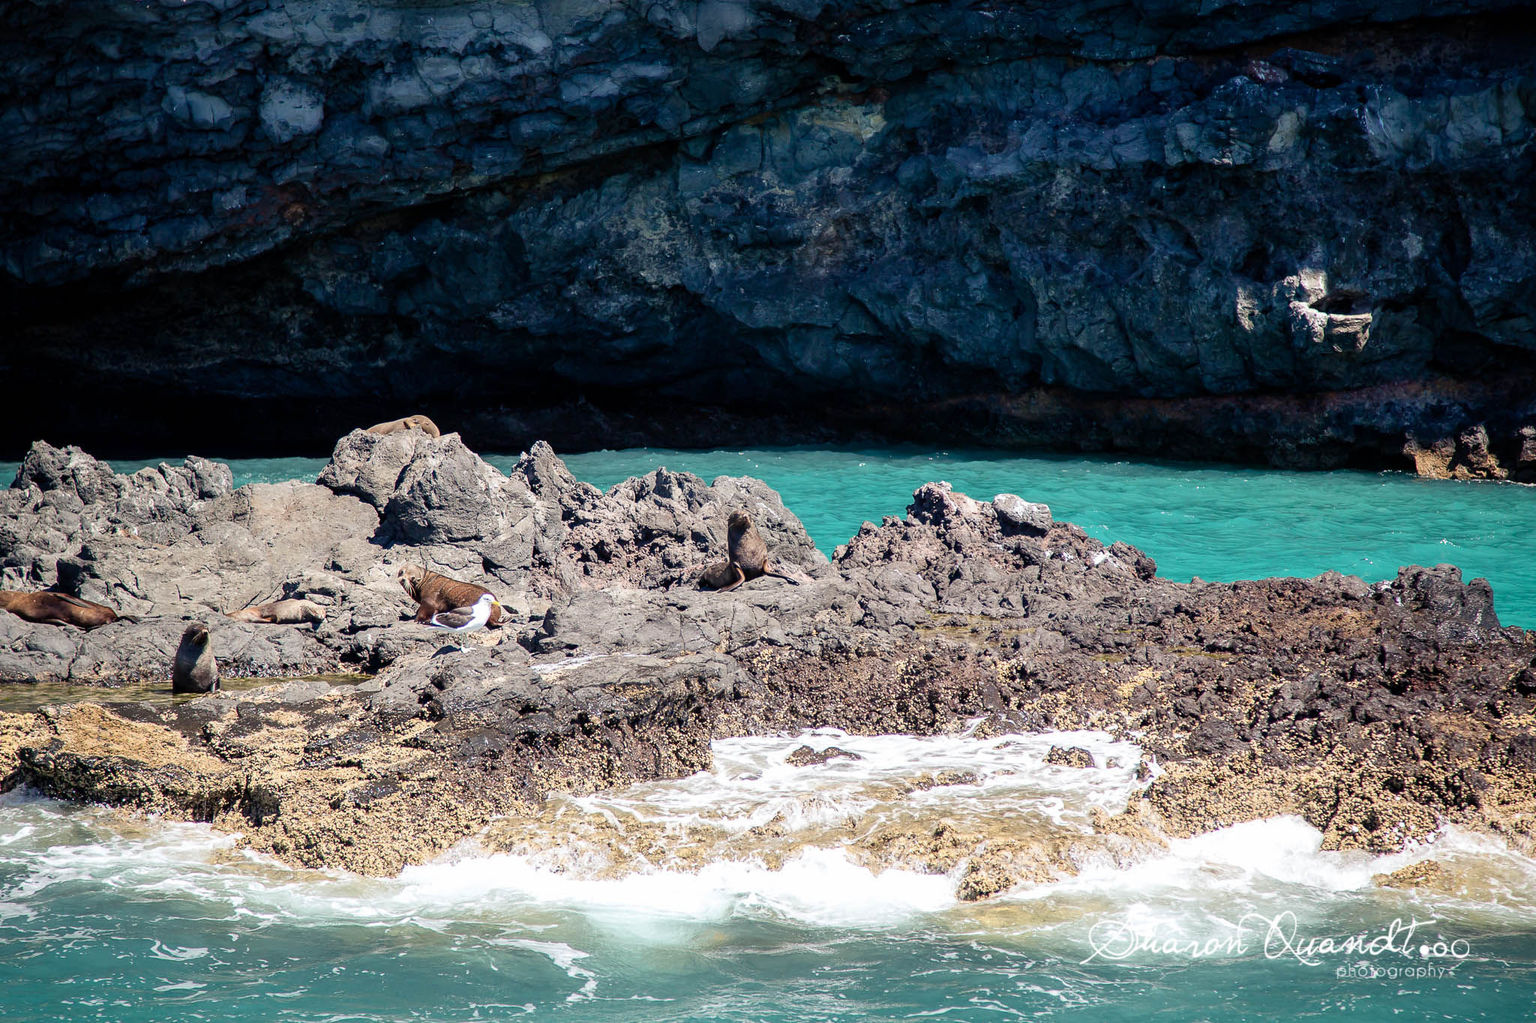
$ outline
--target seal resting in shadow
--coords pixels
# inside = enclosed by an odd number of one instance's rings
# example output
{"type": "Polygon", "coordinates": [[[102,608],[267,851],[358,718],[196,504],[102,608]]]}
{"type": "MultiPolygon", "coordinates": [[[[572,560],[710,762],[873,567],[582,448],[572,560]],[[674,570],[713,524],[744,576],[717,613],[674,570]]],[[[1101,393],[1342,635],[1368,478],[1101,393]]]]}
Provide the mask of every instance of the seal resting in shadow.
{"type": "MultiPolygon", "coordinates": [[[[397,580],[408,596],[420,604],[414,620],[421,623],[429,623],[434,614],[472,607],[483,596],[492,593],[488,589],[438,574],[423,566],[406,564],[399,567],[396,572],[397,580]]],[[[503,619],[503,607],[498,602],[493,605],[487,625],[498,627],[503,619]]]]}
{"type": "Polygon", "coordinates": [[[26,620],[38,623],[75,626],[85,631],[125,618],[109,607],[65,594],[49,591],[35,592],[0,590],[0,608],[26,620]]]}
{"type": "Polygon", "coordinates": [[[699,581],[701,586],[724,592],[734,589],[746,581],[765,575],[775,576],[797,585],[805,578],[802,574],[793,574],[769,558],[766,545],[746,511],[737,510],[731,513],[728,520],[728,541],[729,561],[709,564],[700,572],[699,581]]]}
{"type": "Polygon", "coordinates": [[[383,435],[388,435],[412,429],[419,430],[434,438],[440,437],[441,433],[436,424],[425,415],[414,414],[400,419],[377,424],[368,428],[365,432],[383,435]]]}
{"type": "Polygon", "coordinates": [[[325,619],[327,613],[321,605],[306,599],[284,599],[226,613],[226,617],[238,621],[279,624],[319,623],[325,619]]]}
{"type": "Polygon", "coordinates": [[[191,623],[184,631],[173,662],[172,673],[172,693],[207,693],[217,690],[219,686],[218,666],[209,642],[210,634],[207,626],[202,623],[191,623]]]}

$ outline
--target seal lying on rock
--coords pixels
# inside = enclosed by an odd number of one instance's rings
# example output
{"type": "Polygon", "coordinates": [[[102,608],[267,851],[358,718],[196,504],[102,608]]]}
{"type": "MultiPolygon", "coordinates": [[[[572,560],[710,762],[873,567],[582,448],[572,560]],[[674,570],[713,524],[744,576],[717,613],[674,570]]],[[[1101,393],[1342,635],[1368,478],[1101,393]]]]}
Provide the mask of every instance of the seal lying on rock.
{"type": "Polygon", "coordinates": [[[745,511],[731,512],[728,522],[728,561],[709,565],[700,573],[699,581],[702,586],[725,592],[735,588],[744,582],[765,575],[772,575],[797,585],[804,579],[803,575],[793,575],[769,559],[765,542],[745,511]]]}
{"type": "Polygon", "coordinates": [[[284,599],[226,613],[226,617],[240,621],[280,624],[299,624],[324,621],[326,614],[325,609],[315,602],[305,599],[284,599]]]}
{"type": "Polygon", "coordinates": [[[217,690],[219,683],[218,665],[209,642],[209,631],[207,625],[200,623],[192,623],[185,629],[174,658],[172,672],[172,693],[205,693],[217,690]]]}
{"type": "Polygon", "coordinates": [[[0,590],[0,608],[26,620],[39,623],[61,625],[73,625],[86,631],[118,620],[120,616],[111,608],[65,594],[49,591],[35,592],[0,590]]]}
{"type": "Polygon", "coordinates": [[[388,435],[412,429],[419,430],[434,438],[440,437],[441,433],[438,427],[431,419],[424,415],[416,414],[399,419],[377,424],[368,428],[366,432],[375,434],[388,435]]]}
{"type": "MultiPolygon", "coordinates": [[[[486,588],[441,575],[421,566],[406,564],[396,570],[396,578],[406,593],[420,605],[415,618],[416,622],[429,623],[435,614],[474,606],[483,595],[493,595],[486,588]]],[[[499,602],[494,602],[487,624],[498,627],[503,617],[503,610],[499,602]]]]}

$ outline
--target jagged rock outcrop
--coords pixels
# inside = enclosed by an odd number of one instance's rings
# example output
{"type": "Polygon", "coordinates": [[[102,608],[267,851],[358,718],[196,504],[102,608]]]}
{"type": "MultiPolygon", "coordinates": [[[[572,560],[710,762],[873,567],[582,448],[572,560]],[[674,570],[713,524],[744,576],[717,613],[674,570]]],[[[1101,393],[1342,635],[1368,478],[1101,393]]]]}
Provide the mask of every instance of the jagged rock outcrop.
{"type": "Polygon", "coordinates": [[[183,443],[188,421],[217,434],[233,401],[255,414],[265,443],[298,447],[408,405],[490,446],[520,448],[539,425],[567,444],[805,437],[826,430],[1325,466],[1365,462],[1481,476],[1536,475],[1520,430],[1536,426],[1536,248],[1530,234],[1536,39],[1510,0],[1444,0],[1388,7],[1351,0],[1320,5],[1000,5],[765,0],[516,6],[477,0],[419,6],[334,0],[76,5],[12,0],[1,5],[0,277],[21,342],[0,354],[5,373],[69,382],[22,400],[98,437],[141,406],[144,383],[177,401],[176,423],[135,414],[139,443],[183,443]]]}
{"type": "Polygon", "coordinates": [[[437,648],[443,634],[399,621],[415,611],[394,576],[398,565],[417,564],[493,589],[520,627],[545,620],[551,601],[604,585],[685,585],[688,573],[725,550],[725,520],[735,507],[752,511],[779,557],[810,569],[826,563],[799,522],[761,481],[721,477],[712,485],[689,474],[659,470],[603,493],[573,477],[546,443],[535,444],[507,476],[480,458],[454,433],[436,439],[413,430],[382,437],[357,430],[340,439],[317,483],[252,484],[232,491],[229,467],[191,457],[183,469],[164,466],[125,477],[82,451],[35,443],[10,490],[0,492],[0,588],[58,587],[139,618],[94,638],[5,617],[0,624],[0,678],[100,682],[163,676],[184,618],[213,619],[215,652],[229,676],[301,675],[346,665],[374,671],[412,650],[437,648]],[[238,625],[219,616],[258,603],[298,595],[319,602],[328,613],[315,627],[238,625]]]}
{"type": "Polygon", "coordinates": [[[1019,533],[1015,495],[998,495],[1002,503],[979,502],[956,492],[945,482],[928,483],[916,490],[906,520],[888,517],[880,527],[869,523],[836,552],[836,564],[845,571],[894,565],[910,568],[930,587],[941,608],[952,613],[1035,612],[1080,600],[1124,599],[1157,573],[1154,561],[1127,543],[1106,547],[1070,523],[1052,523],[1048,508],[1035,521],[1047,529],[1019,533]]]}
{"type": "MultiPolygon", "coordinates": [[[[409,456],[355,434],[341,440],[325,481],[372,480],[369,503],[320,485],[253,487],[177,503],[191,534],[160,546],[126,534],[101,536],[79,579],[161,594],[179,578],[196,601],[216,599],[223,584],[196,567],[234,536],[289,591],[332,602],[317,629],[227,622],[212,639],[236,672],[278,677],[325,663],[377,668],[375,677],[347,686],[312,679],[173,705],[136,703],[0,716],[0,783],[209,821],[291,861],[388,873],[437,853],[505,816],[529,817],[545,795],[683,775],[708,766],[711,738],[830,726],[864,734],[1100,728],[1135,739],[1158,764],[1124,815],[1097,815],[1091,831],[1025,839],[1008,831],[904,823],[853,837],[849,849],[868,864],[954,872],[966,899],[1071,873],[1093,858],[1133,859],[1171,836],[1278,814],[1299,814],[1321,830],[1328,848],[1396,849],[1450,821],[1503,834],[1520,849],[1536,848],[1535,636],[1499,623],[1486,581],[1463,582],[1454,566],[1408,567],[1377,585],[1349,576],[1178,584],[1157,577],[1152,559],[1124,543],[1107,547],[1014,494],[978,502],[937,481],[917,489],[906,517],[868,525],[822,564],[792,514],[755,480],[704,481],[660,470],[602,492],[574,480],[547,445],[537,445],[504,477],[451,436],[416,443],[409,456]],[[489,638],[456,651],[416,624],[387,567],[431,549],[480,559],[480,535],[413,548],[387,520],[391,507],[408,523],[441,508],[451,521],[479,501],[473,522],[522,531],[526,561],[478,576],[489,585],[521,580],[532,604],[489,638]],[[710,555],[723,505],[750,499],[773,548],[811,571],[800,585],[763,577],[726,594],[690,588],[661,566],[710,555]],[[324,563],[302,568],[287,560],[303,552],[324,563]]],[[[122,681],[165,668],[186,611],[163,596],[143,616],[84,633],[0,616],[0,678],[122,681]]],[[[39,447],[28,464],[69,464],[70,472],[33,472],[0,499],[7,538],[40,535],[36,525],[67,495],[81,523],[109,519],[129,492],[174,470],[121,478],[87,456],[39,447]]],[[[24,542],[6,541],[6,570],[44,564],[24,542]]],[[[1083,748],[1042,752],[1045,762],[1096,771],[1083,748]]],[[[912,790],[965,779],[911,778],[912,790]]]]}
{"type": "Polygon", "coordinates": [[[193,523],[198,507],[229,494],[234,480],[228,466],[190,457],[181,468],[165,465],[126,476],[111,473],[110,468],[74,446],[60,449],[41,441],[30,447],[9,490],[0,493],[0,581],[12,589],[56,582],[60,558],[95,540],[150,546],[169,543],[184,535],[193,523]]]}

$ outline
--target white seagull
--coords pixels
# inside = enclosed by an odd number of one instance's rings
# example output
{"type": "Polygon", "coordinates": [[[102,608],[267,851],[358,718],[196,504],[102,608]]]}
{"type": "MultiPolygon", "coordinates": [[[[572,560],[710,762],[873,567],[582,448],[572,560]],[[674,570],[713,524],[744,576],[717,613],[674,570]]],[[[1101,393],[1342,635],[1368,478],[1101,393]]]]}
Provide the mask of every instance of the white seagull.
{"type": "Polygon", "coordinates": [[[493,607],[500,607],[499,603],[493,595],[487,593],[482,595],[472,607],[463,607],[435,613],[427,624],[431,627],[445,629],[461,634],[469,634],[483,630],[486,626],[493,607]]]}

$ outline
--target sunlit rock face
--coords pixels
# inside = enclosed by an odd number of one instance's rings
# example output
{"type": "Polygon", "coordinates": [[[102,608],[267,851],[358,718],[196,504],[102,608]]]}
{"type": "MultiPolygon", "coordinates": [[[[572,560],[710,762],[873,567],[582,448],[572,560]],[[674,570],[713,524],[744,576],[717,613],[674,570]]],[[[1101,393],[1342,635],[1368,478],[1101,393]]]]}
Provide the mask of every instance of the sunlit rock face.
{"type": "Polygon", "coordinates": [[[855,430],[1315,465],[1386,464],[1485,477],[1536,472],[1520,430],[1535,423],[1536,202],[1530,192],[1536,40],[1501,3],[1161,5],[723,2],[602,3],[123,2],[2,4],[0,130],[0,288],[20,315],[0,369],[70,382],[47,396],[80,430],[108,436],[148,385],[181,397],[205,432],[229,405],[267,415],[269,440],[323,444],[344,428],[423,409],[485,444],[716,439],[761,436],[762,417],[780,415],[773,440],[855,430]]]}

